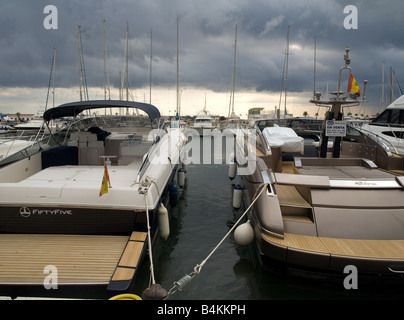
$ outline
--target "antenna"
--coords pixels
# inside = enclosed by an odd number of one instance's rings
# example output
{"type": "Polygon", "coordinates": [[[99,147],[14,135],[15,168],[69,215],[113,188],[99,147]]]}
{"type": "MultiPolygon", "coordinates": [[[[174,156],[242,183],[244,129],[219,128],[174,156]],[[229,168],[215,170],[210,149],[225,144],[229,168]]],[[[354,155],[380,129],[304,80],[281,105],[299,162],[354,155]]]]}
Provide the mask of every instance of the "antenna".
{"type": "Polygon", "coordinates": [[[362,100],[364,101],[366,97],[366,88],[368,81],[369,80],[365,80],[363,81],[364,83],[364,89],[363,96],[362,100]]]}
{"type": "Polygon", "coordinates": [[[349,54],[350,48],[349,46],[346,46],[345,51],[346,52],[344,56],[345,64],[346,69],[349,66],[350,62],[349,54]]]}
{"type": "Polygon", "coordinates": [[[345,53],[344,57],[345,65],[344,67],[340,68],[339,75],[338,87],[336,95],[336,98],[339,99],[340,97],[340,88],[341,84],[342,70],[347,69],[351,74],[351,67],[349,67],[350,61],[349,52],[351,47],[347,46],[345,48],[345,53]]]}

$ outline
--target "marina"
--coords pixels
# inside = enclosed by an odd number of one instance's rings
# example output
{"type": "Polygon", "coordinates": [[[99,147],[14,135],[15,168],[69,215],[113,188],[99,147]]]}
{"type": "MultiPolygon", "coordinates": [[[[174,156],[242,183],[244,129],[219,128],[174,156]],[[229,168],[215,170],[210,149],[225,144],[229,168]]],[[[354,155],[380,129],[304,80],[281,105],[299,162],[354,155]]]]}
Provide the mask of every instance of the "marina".
{"type": "MultiPolygon", "coordinates": [[[[297,270],[290,270],[289,274],[282,273],[275,265],[272,272],[264,271],[261,266],[253,244],[246,246],[239,246],[232,235],[225,240],[217,251],[205,265],[200,274],[196,276],[182,291],[178,291],[171,296],[169,300],[277,300],[380,299],[402,299],[402,286],[398,285],[394,280],[383,283],[377,280],[369,283],[359,281],[357,290],[348,290],[344,288],[343,279],[325,281],[325,277],[320,274],[314,280],[302,278],[297,270]]],[[[172,237],[154,252],[156,277],[161,285],[167,289],[172,288],[174,282],[193,271],[193,268],[205,258],[235,223],[241,214],[241,209],[235,210],[232,206],[232,196],[234,185],[238,180],[232,182],[228,178],[228,165],[189,165],[187,173],[186,187],[182,190],[177,208],[172,209],[171,232],[172,237]],[[222,192],[220,193],[210,193],[206,192],[213,181],[222,192]],[[205,199],[216,204],[214,208],[203,206],[207,203],[205,199]]],[[[147,283],[137,281],[132,289],[132,293],[139,293],[147,283]]],[[[141,268],[144,273],[148,273],[148,264],[141,268]]]]}
{"type": "Polygon", "coordinates": [[[346,6],[339,1],[292,3],[265,1],[222,3],[139,1],[132,3],[58,3],[50,5],[26,4],[15,3],[2,6],[2,36],[0,94],[0,300],[144,300],[134,314],[177,316],[190,317],[199,311],[187,304],[203,302],[202,315],[232,315],[233,306],[244,315],[274,315],[267,301],[314,300],[402,300],[404,285],[404,154],[403,138],[404,96],[398,79],[401,62],[399,3],[387,6],[361,3],[346,6]],[[384,98],[386,62],[389,66],[390,103],[384,98]],[[53,47],[50,73],[48,56],[53,47]]]}
{"type": "MultiPolygon", "coordinates": [[[[240,246],[231,234],[211,257],[199,274],[194,277],[183,289],[172,294],[167,300],[262,300],[344,300],[349,299],[359,300],[366,299],[389,300],[402,298],[402,286],[393,279],[385,282],[375,278],[371,281],[359,280],[357,290],[345,289],[343,280],[347,275],[343,273],[339,279],[328,279],[320,273],[314,279],[301,277],[298,270],[290,269],[286,274],[274,264],[272,272],[265,271],[261,266],[254,244],[240,246]]],[[[195,266],[205,258],[234,225],[242,213],[242,209],[235,210],[232,205],[234,186],[240,182],[237,178],[231,181],[228,176],[228,164],[188,164],[184,188],[179,189],[177,206],[166,205],[170,216],[170,236],[165,241],[157,237],[153,246],[154,270],[156,281],[168,291],[174,283],[193,271],[195,266]],[[221,192],[210,192],[213,183],[221,192]],[[215,203],[215,206],[207,206],[206,203],[215,203]]],[[[111,293],[95,287],[80,290],[70,287],[60,287],[56,290],[46,290],[42,286],[23,289],[15,286],[0,286],[1,295],[15,298],[20,297],[47,297],[77,299],[111,299],[111,293]]],[[[126,292],[139,296],[150,283],[150,265],[147,259],[139,267],[138,276],[126,292]]],[[[222,155],[224,160],[226,153],[226,148],[222,146],[222,155]]],[[[204,137],[209,140],[214,149],[213,137],[204,137]]],[[[127,239],[116,244],[119,248],[127,239]]]]}

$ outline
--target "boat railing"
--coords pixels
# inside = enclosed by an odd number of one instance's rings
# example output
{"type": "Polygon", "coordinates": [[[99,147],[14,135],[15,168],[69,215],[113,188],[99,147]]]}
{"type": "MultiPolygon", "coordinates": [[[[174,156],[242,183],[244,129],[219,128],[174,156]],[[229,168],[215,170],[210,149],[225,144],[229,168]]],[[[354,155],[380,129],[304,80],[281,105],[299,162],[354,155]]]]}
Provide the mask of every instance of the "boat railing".
{"type": "Polygon", "coordinates": [[[139,183],[142,178],[145,171],[146,171],[150,164],[150,156],[155,150],[157,146],[157,143],[160,141],[161,137],[165,135],[167,127],[170,126],[170,121],[166,119],[160,118],[158,124],[158,130],[155,136],[154,136],[152,145],[150,149],[149,149],[139,170],[136,177],[136,183],[139,183]]]}
{"type": "MultiPolygon", "coordinates": [[[[33,144],[37,139],[37,138],[42,132],[42,137],[40,138],[43,138],[45,134],[40,130],[34,135],[31,133],[33,132],[28,130],[28,136],[26,131],[24,130],[19,134],[14,136],[10,136],[2,137],[0,142],[0,146],[1,145],[8,147],[8,149],[2,156],[2,161],[9,156],[11,151],[17,142],[26,142],[29,146],[33,144]]],[[[26,148],[21,148],[24,149],[26,148]]]]}
{"type": "Polygon", "coordinates": [[[43,130],[38,130],[37,135],[25,136],[23,131],[19,136],[19,140],[24,139],[32,142],[28,146],[9,155],[9,154],[2,158],[0,162],[0,167],[4,166],[11,163],[30,157],[41,151],[52,147],[58,145],[62,145],[66,140],[69,134],[70,126],[61,129],[55,132],[51,132],[46,134],[43,130]]]}
{"type": "Polygon", "coordinates": [[[392,142],[379,135],[378,134],[366,129],[362,128],[361,127],[360,132],[361,132],[373,140],[377,143],[381,145],[386,151],[390,152],[390,150],[393,150],[394,153],[398,154],[398,152],[396,148],[392,142]]]}

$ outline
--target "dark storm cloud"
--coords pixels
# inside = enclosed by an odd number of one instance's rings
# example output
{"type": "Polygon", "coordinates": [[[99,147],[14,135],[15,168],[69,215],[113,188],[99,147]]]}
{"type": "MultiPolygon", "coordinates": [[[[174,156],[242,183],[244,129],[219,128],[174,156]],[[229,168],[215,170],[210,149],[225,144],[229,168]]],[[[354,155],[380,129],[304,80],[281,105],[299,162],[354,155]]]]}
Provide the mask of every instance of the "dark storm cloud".
{"type": "Polygon", "coordinates": [[[402,37],[404,9],[400,1],[340,1],[336,0],[278,1],[267,0],[239,1],[222,0],[217,1],[144,0],[101,1],[37,1],[19,0],[3,2],[0,6],[0,87],[46,87],[48,83],[53,49],[56,48],[56,85],[60,87],[78,87],[78,59],[77,28],[80,23],[87,82],[89,86],[104,87],[104,75],[103,20],[105,19],[110,80],[112,86],[119,87],[119,72],[124,72],[124,58],[126,25],[128,21],[130,38],[129,55],[129,83],[135,88],[148,85],[149,77],[150,34],[153,31],[153,85],[174,87],[176,80],[176,22],[179,18],[180,80],[182,86],[191,86],[225,92],[229,90],[233,61],[235,24],[238,23],[237,70],[237,85],[239,89],[279,92],[281,85],[287,30],[290,25],[289,90],[300,92],[313,90],[313,62],[314,38],[317,38],[317,79],[319,88],[324,86],[326,82],[335,85],[338,69],[342,64],[345,45],[351,45],[352,71],[360,84],[364,79],[369,81],[369,96],[373,90],[374,100],[380,91],[382,61],[386,62],[386,68],[393,66],[399,80],[403,66],[404,44],[402,37]],[[46,14],[42,12],[46,4],[56,5],[58,12],[58,30],[46,30],[43,25],[46,14]],[[344,7],[351,4],[358,8],[358,30],[345,30],[343,23],[346,16],[343,12],[344,7]]]}

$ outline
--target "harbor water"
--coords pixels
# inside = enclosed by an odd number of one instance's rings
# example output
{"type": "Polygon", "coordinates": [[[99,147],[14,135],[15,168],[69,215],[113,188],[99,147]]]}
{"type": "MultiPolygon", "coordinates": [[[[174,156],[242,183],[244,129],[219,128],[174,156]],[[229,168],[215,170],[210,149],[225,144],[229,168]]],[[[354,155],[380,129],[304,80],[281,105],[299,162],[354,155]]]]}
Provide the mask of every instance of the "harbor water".
{"type": "MultiPolygon", "coordinates": [[[[195,267],[203,262],[226,235],[244,212],[246,208],[233,209],[232,204],[233,187],[240,182],[238,177],[231,181],[228,176],[228,166],[225,161],[227,152],[225,144],[216,146],[212,138],[206,138],[200,141],[201,148],[208,146],[211,152],[211,161],[202,161],[204,155],[201,151],[201,163],[190,163],[187,168],[184,188],[178,188],[177,206],[166,205],[170,216],[170,236],[164,241],[157,236],[153,244],[153,266],[155,281],[168,291],[172,288],[174,283],[193,272],[195,267]],[[222,158],[221,163],[215,163],[215,158],[222,158]]],[[[357,289],[344,289],[343,276],[337,281],[325,281],[322,277],[312,278],[303,278],[288,274],[264,271],[261,266],[255,245],[241,246],[234,240],[232,232],[210,257],[196,276],[180,291],[173,292],[166,300],[294,300],[331,299],[335,300],[356,299],[400,299],[404,298],[403,287],[392,282],[387,285],[377,279],[370,283],[362,284],[359,280],[357,289]]],[[[102,291],[98,288],[93,291],[83,291],[79,289],[46,291],[42,288],[30,290],[17,290],[3,287],[0,294],[4,296],[27,296],[60,297],[87,299],[109,299],[114,293],[102,291]]],[[[128,292],[141,296],[150,283],[150,261],[147,255],[137,273],[136,279],[128,292]]]]}
{"type": "MultiPolygon", "coordinates": [[[[153,253],[155,280],[167,290],[171,289],[176,281],[193,272],[195,266],[201,264],[225,236],[244,212],[244,207],[237,210],[232,208],[233,187],[240,182],[238,177],[231,181],[228,176],[228,167],[226,163],[226,149],[223,143],[221,152],[223,163],[214,165],[214,155],[211,163],[191,164],[187,167],[185,188],[179,189],[178,203],[175,208],[167,207],[171,215],[170,224],[170,237],[165,241],[158,238],[154,244],[153,253]]],[[[308,278],[275,272],[264,271],[261,266],[255,245],[241,246],[236,243],[232,232],[210,257],[201,270],[181,291],[177,291],[169,296],[169,300],[278,300],[337,299],[403,299],[403,286],[396,286],[394,282],[387,285],[377,279],[365,284],[358,281],[358,289],[345,289],[343,282],[344,274],[338,281],[327,281],[320,278],[308,278]]],[[[143,281],[140,276],[131,290],[138,295],[148,286],[147,277],[150,265],[146,257],[142,267],[143,281]]],[[[212,138],[211,142],[212,154],[217,156],[219,151],[214,143],[212,138]]]]}

